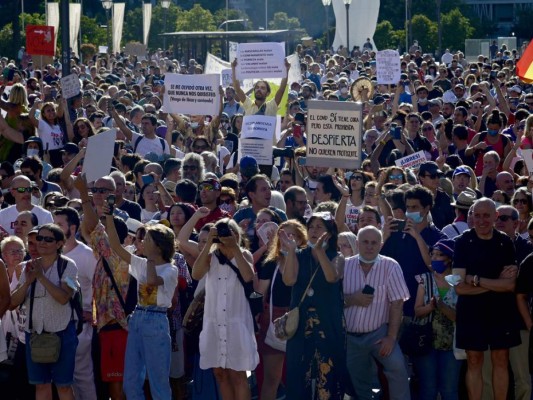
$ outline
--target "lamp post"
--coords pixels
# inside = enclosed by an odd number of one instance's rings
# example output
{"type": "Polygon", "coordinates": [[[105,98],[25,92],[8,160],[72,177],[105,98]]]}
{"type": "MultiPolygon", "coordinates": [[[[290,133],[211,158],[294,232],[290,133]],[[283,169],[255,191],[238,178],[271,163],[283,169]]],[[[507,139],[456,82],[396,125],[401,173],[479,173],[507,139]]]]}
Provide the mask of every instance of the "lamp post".
{"type": "Polygon", "coordinates": [[[325,8],[326,18],[326,42],[327,40],[326,47],[326,51],[328,50],[330,45],[329,26],[329,7],[331,4],[332,0],[322,0],[322,4],[323,4],[325,8]]]}
{"type": "Polygon", "coordinates": [[[105,9],[106,15],[107,25],[106,23],[107,34],[107,38],[108,54],[109,54],[111,50],[110,35],[110,31],[109,27],[110,21],[110,15],[111,9],[113,5],[113,0],[101,0],[103,8],[105,9]]]}
{"type": "MultiPolygon", "coordinates": [[[[161,7],[163,8],[164,20],[164,25],[163,30],[165,34],[166,32],[167,18],[168,10],[170,6],[171,1],[169,0],[161,0],[161,7]]],[[[163,39],[163,50],[166,51],[166,37],[164,34],[163,39]]]]}
{"type": "Polygon", "coordinates": [[[346,37],[346,44],[348,55],[352,52],[350,52],[349,41],[349,10],[352,0],[343,0],[344,3],[346,8],[346,32],[347,30],[346,37]]]}

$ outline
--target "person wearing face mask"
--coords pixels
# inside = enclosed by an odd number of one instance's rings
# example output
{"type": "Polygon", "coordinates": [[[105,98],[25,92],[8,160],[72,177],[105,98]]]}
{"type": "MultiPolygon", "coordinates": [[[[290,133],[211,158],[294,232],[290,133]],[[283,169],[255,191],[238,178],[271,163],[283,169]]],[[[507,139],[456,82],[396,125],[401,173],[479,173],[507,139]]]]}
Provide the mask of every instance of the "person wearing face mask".
{"type": "MultiPolygon", "coordinates": [[[[511,150],[513,145],[509,139],[504,135],[501,132],[504,122],[498,110],[493,110],[486,122],[487,127],[487,131],[481,132],[475,135],[465,151],[465,156],[470,156],[474,155],[476,159],[475,172],[477,176],[481,176],[483,172],[483,157],[486,152],[491,151],[496,151],[501,160],[506,160],[505,159],[511,150]]],[[[500,162],[497,167],[498,171],[502,171],[501,161],[500,162]]]]}
{"type": "Polygon", "coordinates": [[[402,308],[404,303],[410,296],[400,266],[394,259],[379,255],[382,244],[382,232],[371,225],[360,229],[357,238],[359,254],[346,259],[343,283],[344,301],[344,315],[346,320],[347,338],[347,366],[357,399],[373,399],[372,382],[376,379],[372,375],[373,365],[376,361],[381,364],[389,385],[390,400],[403,400],[410,399],[408,375],[402,353],[398,344],[398,334],[402,318],[402,308]]]}
{"type": "Polygon", "coordinates": [[[380,254],[393,258],[401,265],[405,280],[410,293],[410,299],[404,303],[404,315],[409,318],[414,317],[414,300],[416,296],[418,284],[414,276],[427,272],[427,267],[431,262],[429,251],[430,247],[440,240],[447,238],[435,225],[428,220],[428,216],[433,205],[433,196],[430,190],[420,185],[415,185],[404,194],[406,209],[405,220],[394,220],[388,217],[384,227],[384,245],[380,254]]]}
{"type": "Polygon", "coordinates": [[[420,385],[419,390],[419,400],[434,400],[439,392],[443,400],[458,399],[458,387],[461,361],[456,360],[453,351],[453,344],[455,316],[455,308],[457,301],[457,295],[453,287],[445,280],[445,276],[451,274],[455,242],[451,239],[442,239],[432,247],[430,271],[417,276],[418,286],[415,303],[415,316],[419,319],[431,318],[433,331],[432,347],[429,353],[412,357],[416,373],[419,378],[420,385]]]}

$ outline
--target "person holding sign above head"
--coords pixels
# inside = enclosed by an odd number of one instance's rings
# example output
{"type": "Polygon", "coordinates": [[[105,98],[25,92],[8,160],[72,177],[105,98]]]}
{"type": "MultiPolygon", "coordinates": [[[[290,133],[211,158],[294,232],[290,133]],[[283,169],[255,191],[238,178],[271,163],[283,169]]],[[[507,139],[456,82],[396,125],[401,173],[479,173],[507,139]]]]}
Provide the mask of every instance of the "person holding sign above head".
{"type": "Polygon", "coordinates": [[[254,100],[247,96],[242,89],[239,82],[236,77],[237,58],[232,63],[232,72],[233,86],[235,90],[235,97],[238,101],[242,102],[246,115],[257,115],[276,116],[278,107],[280,105],[288,80],[288,73],[291,65],[285,57],[286,76],[282,80],[280,85],[273,99],[267,101],[267,97],[270,95],[271,91],[269,83],[264,80],[259,80],[255,82],[253,90],[254,90],[254,100]]]}

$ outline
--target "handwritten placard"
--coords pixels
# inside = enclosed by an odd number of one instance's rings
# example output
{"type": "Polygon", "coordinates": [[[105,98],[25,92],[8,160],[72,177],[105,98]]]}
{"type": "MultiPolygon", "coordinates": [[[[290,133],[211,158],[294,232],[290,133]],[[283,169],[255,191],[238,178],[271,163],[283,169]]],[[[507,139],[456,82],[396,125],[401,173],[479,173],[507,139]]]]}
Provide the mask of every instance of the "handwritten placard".
{"type": "Polygon", "coordinates": [[[80,80],[76,74],[71,74],[61,78],[60,82],[61,86],[61,92],[63,97],[67,99],[77,96],[80,92],[81,88],[80,80]]]}
{"type": "Polygon", "coordinates": [[[286,76],[286,69],[284,63],[285,53],[284,43],[242,43],[238,45],[237,58],[238,61],[236,71],[237,79],[256,78],[282,78],[286,76]]]}
{"type": "Polygon", "coordinates": [[[376,57],[376,64],[377,84],[396,84],[400,81],[401,73],[401,66],[399,54],[396,50],[383,50],[377,52],[376,57]]]}
{"type": "Polygon", "coordinates": [[[308,132],[306,165],[321,167],[334,167],[348,169],[359,168],[361,161],[361,151],[362,107],[361,103],[326,101],[310,101],[308,105],[308,117],[307,128],[308,132]]]}
{"type": "Polygon", "coordinates": [[[189,75],[175,74],[165,74],[165,83],[164,106],[166,111],[170,113],[179,113],[197,115],[214,115],[219,113],[220,95],[219,96],[220,74],[189,75]]]}

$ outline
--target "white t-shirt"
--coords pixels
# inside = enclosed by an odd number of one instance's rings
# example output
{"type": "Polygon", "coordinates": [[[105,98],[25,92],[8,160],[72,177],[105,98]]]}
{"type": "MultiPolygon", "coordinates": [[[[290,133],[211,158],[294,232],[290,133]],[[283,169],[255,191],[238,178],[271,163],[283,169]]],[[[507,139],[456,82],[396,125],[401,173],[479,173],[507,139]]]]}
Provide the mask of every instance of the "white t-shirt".
{"type": "Polygon", "coordinates": [[[170,308],[172,304],[172,300],[178,280],[178,271],[177,267],[170,263],[155,266],[157,275],[163,279],[164,285],[154,286],[146,285],[147,275],[147,260],[132,254],[129,272],[132,276],[136,278],[138,283],[138,304],[142,306],[157,306],[170,308]]]}
{"type": "Polygon", "coordinates": [[[38,134],[42,141],[44,150],[46,150],[48,145],[48,150],[55,150],[63,148],[63,134],[61,130],[59,125],[55,125],[51,126],[48,123],[41,119],[39,119],[38,134]]]}
{"type": "MultiPolygon", "coordinates": [[[[16,205],[12,205],[0,211],[0,226],[4,228],[10,235],[14,235],[14,223],[20,212],[17,210],[16,205]]],[[[30,211],[35,214],[38,220],[38,224],[41,225],[48,223],[53,223],[53,218],[50,212],[39,206],[34,206],[30,211]]]]}
{"type": "Polygon", "coordinates": [[[83,304],[83,310],[91,312],[92,310],[93,286],[93,279],[97,262],[97,261],[91,248],[80,242],[76,242],[79,244],[63,256],[65,256],[73,260],[78,268],[78,279],[80,284],[83,304]]]}
{"type": "Polygon", "coordinates": [[[164,151],[162,145],[161,138],[157,137],[150,139],[143,135],[132,131],[132,138],[131,143],[134,148],[136,142],[141,138],[136,148],[135,152],[143,156],[149,153],[154,153],[158,155],[170,154],[169,144],[163,139],[164,147],[164,151]]]}

